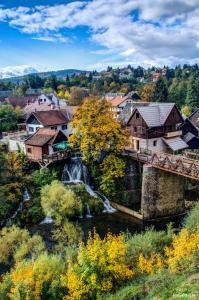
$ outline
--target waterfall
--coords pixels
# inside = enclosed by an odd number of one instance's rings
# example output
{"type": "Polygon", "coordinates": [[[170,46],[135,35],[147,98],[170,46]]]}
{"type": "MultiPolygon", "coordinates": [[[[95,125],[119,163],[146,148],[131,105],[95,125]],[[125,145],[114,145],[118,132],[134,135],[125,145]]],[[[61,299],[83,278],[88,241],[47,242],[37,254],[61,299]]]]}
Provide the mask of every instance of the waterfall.
{"type": "Polygon", "coordinates": [[[51,216],[47,216],[38,224],[42,224],[40,225],[45,224],[50,224],[54,222],[51,216]]]}
{"type": "Polygon", "coordinates": [[[23,210],[23,206],[24,202],[30,201],[31,199],[31,197],[29,193],[27,188],[25,186],[23,194],[23,198],[22,203],[21,201],[18,207],[11,217],[6,221],[7,223],[11,220],[15,219],[17,217],[18,213],[22,211],[23,210]]]}
{"type": "Polygon", "coordinates": [[[86,204],[87,213],[86,214],[86,218],[92,218],[91,211],[90,213],[90,208],[88,204],[86,204]]]}
{"type": "Polygon", "coordinates": [[[98,191],[96,191],[96,194],[103,200],[104,206],[104,212],[107,212],[112,213],[116,211],[110,204],[110,202],[106,196],[100,192],[98,191]]]}
{"type": "MultiPolygon", "coordinates": [[[[93,197],[98,197],[103,201],[104,205],[104,212],[112,213],[116,211],[116,210],[112,208],[109,201],[107,197],[101,193],[99,192],[95,192],[89,184],[89,175],[87,167],[83,164],[81,158],[72,158],[72,159],[71,163],[65,165],[64,168],[62,175],[62,182],[66,183],[67,184],[75,184],[79,183],[84,184],[86,191],[93,197]]],[[[90,211],[90,209],[87,205],[87,216],[91,216],[90,211]]]]}
{"type": "Polygon", "coordinates": [[[30,201],[31,198],[27,188],[25,187],[23,195],[23,201],[25,202],[30,201]]]}

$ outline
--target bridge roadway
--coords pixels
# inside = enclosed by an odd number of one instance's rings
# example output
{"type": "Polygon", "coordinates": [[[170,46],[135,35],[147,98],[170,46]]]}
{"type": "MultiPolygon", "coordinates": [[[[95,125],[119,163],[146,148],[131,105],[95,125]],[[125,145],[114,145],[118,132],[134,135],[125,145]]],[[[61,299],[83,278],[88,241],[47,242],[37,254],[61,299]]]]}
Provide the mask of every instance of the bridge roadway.
{"type": "Polygon", "coordinates": [[[197,180],[199,180],[199,160],[196,160],[188,158],[182,155],[174,155],[166,153],[160,152],[156,152],[152,154],[147,154],[139,153],[134,151],[129,148],[125,148],[124,155],[145,164],[149,164],[156,168],[169,172],[182,176],[197,180]]]}

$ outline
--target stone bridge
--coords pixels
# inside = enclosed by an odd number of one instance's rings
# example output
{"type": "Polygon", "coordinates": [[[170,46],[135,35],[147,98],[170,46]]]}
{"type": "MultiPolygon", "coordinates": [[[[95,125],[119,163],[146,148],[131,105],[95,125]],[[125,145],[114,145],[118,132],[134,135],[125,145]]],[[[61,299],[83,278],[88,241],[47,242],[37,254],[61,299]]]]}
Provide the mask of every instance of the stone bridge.
{"type": "Polygon", "coordinates": [[[128,194],[128,201],[127,206],[132,208],[139,205],[139,211],[143,219],[147,220],[184,214],[186,210],[185,206],[185,202],[187,191],[191,188],[195,190],[196,199],[191,200],[199,200],[199,161],[197,160],[190,159],[184,156],[172,155],[164,153],[155,153],[152,155],[143,154],[134,152],[127,149],[124,154],[126,161],[125,187],[123,191],[128,194]]]}

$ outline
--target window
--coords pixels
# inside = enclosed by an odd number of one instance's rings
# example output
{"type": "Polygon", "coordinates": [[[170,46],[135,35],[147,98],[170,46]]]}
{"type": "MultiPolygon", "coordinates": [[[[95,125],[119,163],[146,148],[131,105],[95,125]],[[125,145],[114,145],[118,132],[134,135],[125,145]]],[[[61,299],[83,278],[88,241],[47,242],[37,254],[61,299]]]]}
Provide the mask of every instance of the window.
{"type": "Polygon", "coordinates": [[[173,119],[175,116],[175,112],[172,113],[173,119]]]}
{"type": "Polygon", "coordinates": [[[156,147],[157,145],[157,140],[154,140],[153,142],[153,146],[156,147]]]}
{"type": "Polygon", "coordinates": [[[136,119],[139,119],[139,113],[136,113],[136,119]]]}
{"type": "Polygon", "coordinates": [[[67,125],[62,125],[62,130],[66,130],[67,129],[67,125]]]}
{"type": "Polygon", "coordinates": [[[32,149],[31,148],[27,148],[27,152],[30,153],[32,153],[32,149]]]}
{"type": "Polygon", "coordinates": [[[28,127],[28,131],[30,132],[34,132],[34,127],[28,127]]]}
{"type": "Polygon", "coordinates": [[[134,127],[134,132],[137,132],[137,127],[134,127]]]}
{"type": "Polygon", "coordinates": [[[57,128],[57,126],[52,126],[51,128],[52,130],[56,130],[57,128]]]}
{"type": "Polygon", "coordinates": [[[140,145],[139,140],[136,140],[136,150],[138,151],[140,147],[140,145]]]}

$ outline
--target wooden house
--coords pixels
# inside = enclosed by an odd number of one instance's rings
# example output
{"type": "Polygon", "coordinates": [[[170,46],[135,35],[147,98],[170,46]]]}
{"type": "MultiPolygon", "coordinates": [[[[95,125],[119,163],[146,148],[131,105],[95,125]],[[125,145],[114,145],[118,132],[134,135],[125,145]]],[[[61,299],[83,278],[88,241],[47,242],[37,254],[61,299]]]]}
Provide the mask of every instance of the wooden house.
{"type": "Polygon", "coordinates": [[[174,103],[145,103],[136,106],[134,106],[131,114],[127,121],[127,125],[130,130],[130,147],[135,150],[139,152],[155,152],[159,151],[172,153],[177,152],[188,147],[187,143],[182,139],[182,131],[178,129],[179,124],[183,123],[183,117],[174,103]]]}
{"type": "Polygon", "coordinates": [[[66,136],[60,130],[41,128],[38,129],[38,130],[25,141],[26,154],[29,159],[34,161],[38,161],[42,160],[43,156],[46,155],[51,155],[61,150],[65,150],[68,146],[66,136]]]}

